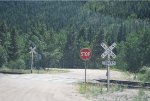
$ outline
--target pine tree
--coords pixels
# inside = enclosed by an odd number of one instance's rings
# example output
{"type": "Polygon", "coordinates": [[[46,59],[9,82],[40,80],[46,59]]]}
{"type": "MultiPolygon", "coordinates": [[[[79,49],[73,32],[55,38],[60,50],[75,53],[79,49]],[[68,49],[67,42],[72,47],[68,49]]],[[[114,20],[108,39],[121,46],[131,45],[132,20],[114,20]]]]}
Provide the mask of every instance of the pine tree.
{"type": "Polygon", "coordinates": [[[139,47],[140,49],[140,53],[142,60],[142,65],[145,66],[150,66],[150,61],[149,63],[150,57],[150,43],[149,45],[150,41],[150,30],[149,30],[145,32],[144,33],[144,34],[142,38],[141,37],[141,42],[139,47]]]}
{"type": "Polygon", "coordinates": [[[93,56],[94,67],[99,68],[99,65],[97,64],[101,64],[102,59],[101,61],[101,55],[104,51],[101,45],[102,42],[105,42],[105,35],[103,30],[101,29],[96,36],[94,42],[93,43],[93,47],[92,52],[93,50],[93,54],[92,58],[93,56]]]}
{"type": "Polygon", "coordinates": [[[64,60],[64,66],[68,68],[69,67],[73,67],[74,65],[74,43],[75,39],[74,32],[69,32],[71,33],[68,33],[67,37],[67,41],[65,45],[64,52],[64,58],[63,56],[64,60]]]}
{"type": "Polygon", "coordinates": [[[9,53],[9,62],[10,60],[15,61],[19,56],[18,50],[19,52],[18,48],[18,44],[17,40],[18,36],[18,32],[17,32],[16,28],[13,28],[10,35],[10,40],[9,51],[8,55],[9,53]]]}
{"type": "Polygon", "coordinates": [[[136,33],[132,33],[127,37],[127,41],[125,43],[125,60],[127,64],[128,67],[127,70],[133,72],[138,72],[138,71],[141,67],[141,56],[139,44],[141,39],[141,36],[136,33]]]}
{"type": "Polygon", "coordinates": [[[7,25],[3,22],[0,26],[0,45],[4,46],[4,45],[7,40],[7,34],[8,28],[7,30],[7,25]]]}
{"type": "Polygon", "coordinates": [[[121,26],[119,28],[118,37],[117,35],[117,40],[120,44],[121,41],[125,41],[125,37],[127,37],[125,35],[126,31],[124,26],[121,22],[121,26]]]}

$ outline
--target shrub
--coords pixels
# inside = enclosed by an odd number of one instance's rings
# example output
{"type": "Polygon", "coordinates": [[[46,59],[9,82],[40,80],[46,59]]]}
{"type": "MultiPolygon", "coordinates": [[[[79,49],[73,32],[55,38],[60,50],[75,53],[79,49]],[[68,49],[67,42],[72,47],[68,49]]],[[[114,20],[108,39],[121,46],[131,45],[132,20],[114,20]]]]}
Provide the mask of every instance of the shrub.
{"type": "Polygon", "coordinates": [[[143,74],[148,70],[150,70],[150,68],[145,66],[143,66],[140,70],[139,72],[143,74]]]}
{"type": "Polygon", "coordinates": [[[139,74],[138,75],[138,79],[145,82],[150,82],[150,67],[145,67],[141,69],[139,74]]]}
{"type": "Polygon", "coordinates": [[[11,69],[25,69],[26,68],[24,60],[20,59],[19,59],[15,61],[11,61],[8,63],[8,67],[11,69]]]}

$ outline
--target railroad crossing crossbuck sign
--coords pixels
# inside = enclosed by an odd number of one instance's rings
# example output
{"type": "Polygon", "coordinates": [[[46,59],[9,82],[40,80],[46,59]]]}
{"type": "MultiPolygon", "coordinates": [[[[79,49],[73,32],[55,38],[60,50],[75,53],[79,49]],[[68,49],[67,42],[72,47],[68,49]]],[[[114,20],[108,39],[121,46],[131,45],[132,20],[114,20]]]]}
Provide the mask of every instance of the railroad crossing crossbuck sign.
{"type": "Polygon", "coordinates": [[[114,43],[109,47],[106,47],[108,46],[104,43],[101,43],[101,45],[105,50],[105,52],[100,56],[103,58],[104,58],[108,55],[113,57],[114,58],[117,56],[113,53],[112,49],[113,50],[116,46],[118,44],[114,43]]]}
{"type": "Polygon", "coordinates": [[[111,66],[116,65],[116,62],[114,61],[110,61],[110,57],[111,55],[114,59],[116,56],[113,52],[112,50],[116,47],[116,45],[118,44],[114,43],[109,47],[106,47],[108,46],[104,43],[101,43],[101,45],[105,50],[103,54],[101,56],[102,58],[106,58],[104,57],[108,56],[108,61],[102,61],[103,66],[104,65],[111,66]]]}
{"type": "Polygon", "coordinates": [[[31,50],[29,53],[33,53],[36,54],[36,50],[35,52],[36,47],[31,48],[33,47],[28,48],[31,50]]]}
{"type": "Polygon", "coordinates": [[[112,49],[113,50],[116,46],[118,44],[114,43],[109,47],[104,43],[101,43],[101,45],[105,50],[103,54],[101,56],[102,58],[106,58],[104,57],[108,56],[108,60],[106,61],[102,61],[102,64],[107,66],[107,73],[106,71],[107,79],[107,93],[109,90],[109,86],[110,80],[109,82],[110,78],[110,68],[109,70],[110,66],[116,65],[116,62],[114,61],[110,61],[110,56],[114,58],[117,56],[113,53],[112,49]]]}
{"type": "Polygon", "coordinates": [[[36,54],[36,50],[35,52],[36,47],[32,47],[34,48],[30,47],[31,52],[30,50],[29,54],[30,52],[32,57],[31,60],[31,72],[32,74],[33,62],[33,54],[36,54]]]}

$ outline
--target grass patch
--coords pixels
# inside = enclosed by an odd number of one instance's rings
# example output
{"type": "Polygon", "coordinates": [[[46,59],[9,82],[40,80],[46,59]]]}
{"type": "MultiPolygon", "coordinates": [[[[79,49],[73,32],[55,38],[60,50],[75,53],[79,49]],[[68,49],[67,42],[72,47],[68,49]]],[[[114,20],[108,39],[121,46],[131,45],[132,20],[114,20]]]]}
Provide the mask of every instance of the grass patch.
{"type": "Polygon", "coordinates": [[[143,89],[139,89],[138,94],[133,100],[134,101],[148,101],[148,99],[143,89]]]}
{"type": "Polygon", "coordinates": [[[91,96],[89,95],[94,96],[96,96],[105,92],[107,92],[107,89],[102,86],[98,85],[96,85],[86,84],[86,87],[85,84],[81,84],[80,83],[79,90],[79,91],[81,94],[85,94],[91,96]]]}
{"type": "Polygon", "coordinates": [[[30,73],[30,70],[17,69],[13,69],[5,68],[1,68],[0,71],[0,73],[13,74],[26,74],[30,73]]]}
{"type": "MultiPolygon", "coordinates": [[[[85,94],[85,96],[89,98],[90,97],[95,97],[99,95],[107,93],[107,87],[105,85],[101,84],[86,84],[86,88],[84,83],[81,84],[79,84],[79,91],[81,94],[85,94]]],[[[114,85],[110,86],[110,91],[108,92],[114,93],[112,92],[123,91],[123,88],[119,85],[114,85]]]]}
{"type": "MultiPolygon", "coordinates": [[[[46,74],[59,73],[64,73],[69,72],[69,70],[54,68],[50,68],[47,70],[43,70],[45,69],[39,70],[34,70],[36,69],[32,70],[33,75],[34,74],[46,74]]],[[[0,73],[13,74],[30,74],[31,72],[31,70],[27,69],[29,70],[19,69],[11,69],[5,68],[1,68],[0,71],[0,73]]]]}
{"type": "Polygon", "coordinates": [[[137,79],[144,82],[150,82],[150,68],[148,67],[143,67],[140,71],[137,76],[137,79]]]}
{"type": "Polygon", "coordinates": [[[49,68],[45,70],[34,70],[33,73],[48,74],[51,73],[49,74],[54,73],[65,73],[70,71],[66,69],[53,68],[49,68]]]}
{"type": "Polygon", "coordinates": [[[115,68],[111,68],[112,71],[117,71],[121,73],[122,73],[123,78],[125,78],[127,80],[136,80],[135,76],[137,76],[135,74],[127,71],[115,68]]]}

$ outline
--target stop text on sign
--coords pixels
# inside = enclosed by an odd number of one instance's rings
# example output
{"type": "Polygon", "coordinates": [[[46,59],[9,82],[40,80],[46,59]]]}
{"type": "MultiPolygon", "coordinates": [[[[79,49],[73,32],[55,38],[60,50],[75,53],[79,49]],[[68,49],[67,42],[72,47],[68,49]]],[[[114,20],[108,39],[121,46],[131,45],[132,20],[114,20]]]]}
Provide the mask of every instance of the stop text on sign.
{"type": "Polygon", "coordinates": [[[89,60],[91,58],[92,54],[91,50],[87,48],[84,48],[80,50],[80,58],[83,60],[89,60]]]}
{"type": "Polygon", "coordinates": [[[90,52],[81,52],[81,56],[90,56],[90,52]]]}

